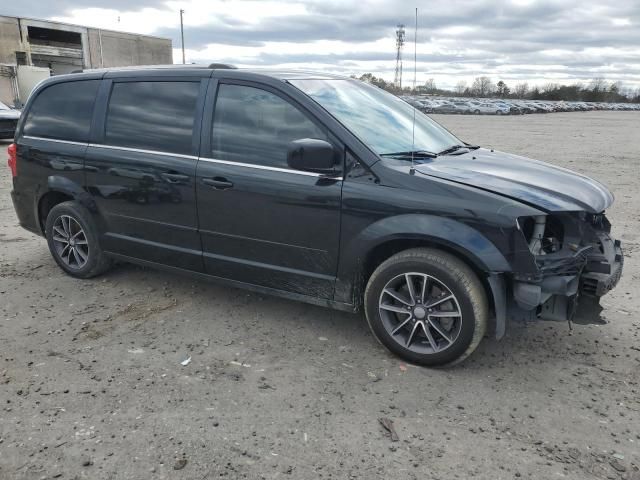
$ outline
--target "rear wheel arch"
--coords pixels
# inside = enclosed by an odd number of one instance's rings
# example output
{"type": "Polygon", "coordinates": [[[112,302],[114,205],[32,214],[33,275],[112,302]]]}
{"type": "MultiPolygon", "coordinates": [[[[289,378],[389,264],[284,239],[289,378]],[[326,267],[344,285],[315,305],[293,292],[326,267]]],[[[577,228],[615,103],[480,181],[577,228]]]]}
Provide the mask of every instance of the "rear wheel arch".
{"type": "Polygon", "coordinates": [[[95,203],[90,194],[83,189],[81,185],[70,179],[62,176],[50,176],[47,180],[46,190],[42,194],[38,200],[37,209],[37,216],[41,230],[44,233],[47,217],[52,208],[61,203],[72,200],[76,201],[87,209],[92,212],[96,212],[95,203]]]}
{"type": "Polygon", "coordinates": [[[74,197],[68,193],[55,190],[51,190],[46,192],[40,197],[37,209],[39,226],[42,232],[44,232],[48,214],[55,206],[61,203],[74,200],[74,197]]]}

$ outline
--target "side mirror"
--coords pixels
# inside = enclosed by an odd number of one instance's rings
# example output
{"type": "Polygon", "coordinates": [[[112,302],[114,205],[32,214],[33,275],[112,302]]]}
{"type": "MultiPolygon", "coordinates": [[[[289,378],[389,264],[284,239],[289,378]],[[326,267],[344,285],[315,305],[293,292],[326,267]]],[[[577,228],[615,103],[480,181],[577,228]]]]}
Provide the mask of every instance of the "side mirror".
{"type": "Polygon", "coordinates": [[[293,141],[289,144],[287,154],[287,163],[292,169],[322,173],[329,173],[333,172],[335,163],[335,152],[333,146],[329,143],[325,141],[316,139],[305,138],[293,141]]]}

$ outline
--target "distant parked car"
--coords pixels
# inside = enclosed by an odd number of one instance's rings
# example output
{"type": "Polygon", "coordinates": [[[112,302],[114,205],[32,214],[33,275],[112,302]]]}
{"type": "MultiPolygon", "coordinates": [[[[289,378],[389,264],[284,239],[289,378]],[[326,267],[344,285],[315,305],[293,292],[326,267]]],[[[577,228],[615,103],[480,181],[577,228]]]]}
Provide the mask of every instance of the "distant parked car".
{"type": "Polygon", "coordinates": [[[496,102],[495,103],[496,106],[504,107],[508,110],[507,112],[508,114],[517,115],[522,114],[523,112],[518,106],[512,103],[500,100],[496,102]]]}
{"type": "Polygon", "coordinates": [[[522,113],[526,114],[533,113],[535,112],[535,108],[534,108],[525,102],[523,101],[517,101],[513,103],[519,108],[522,113]]]}
{"type": "Polygon", "coordinates": [[[456,113],[456,109],[454,105],[450,102],[446,101],[441,101],[441,102],[433,107],[433,112],[436,113],[456,113]]]}
{"type": "Polygon", "coordinates": [[[422,103],[418,100],[411,98],[403,98],[404,101],[408,103],[415,108],[420,109],[420,111],[423,107],[422,103]]]}
{"type": "Polygon", "coordinates": [[[536,102],[528,102],[527,105],[533,109],[533,113],[547,113],[547,109],[543,107],[540,103],[536,102]]]}
{"type": "Polygon", "coordinates": [[[452,102],[456,110],[454,113],[469,113],[471,109],[471,104],[467,101],[456,101],[452,102]]]}
{"type": "Polygon", "coordinates": [[[472,111],[472,107],[469,102],[465,101],[448,101],[434,107],[433,111],[437,113],[469,113],[472,111]]]}
{"type": "Polygon", "coordinates": [[[0,139],[13,139],[16,129],[17,124],[20,117],[20,111],[11,108],[4,104],[5,103],[0,102],[0,139]]]}
{"type": "Polygon", "coordinates": [[[497,103],[487,102],[476,104],[473,106],[472,113],[477,114],[496,114],[498,115],[509,114],[509,107],[497,103]]]}
{"type": "Polygon", "coordinates": [[[422,105],[422,109],[421,110],[425,113],[433,113],[434,109],[438,104],[437,102],[431,100],[425,99],[421,100],[420,101],[422,105]]]}
{"type": "Polygon", "coordinates": [[[434,104],[432,104],[429,100],[406,96],[401,96],[400,98],[415,108],[425,113],[432,113],[434,104]]]}

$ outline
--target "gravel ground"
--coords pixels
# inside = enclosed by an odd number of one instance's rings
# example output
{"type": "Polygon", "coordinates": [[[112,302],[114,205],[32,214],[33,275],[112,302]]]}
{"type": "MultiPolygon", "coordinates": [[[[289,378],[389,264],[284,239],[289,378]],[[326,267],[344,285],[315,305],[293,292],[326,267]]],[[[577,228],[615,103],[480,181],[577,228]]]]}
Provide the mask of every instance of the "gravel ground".
{"type": "Polygon", "coordinates": [[[571,334],[566,323],[513,324],[502,342],[486,339],[474,356],[457,368],[429,370],[404,364],[376,343],[361,317],[191,280],[124,264],[99,278],[83,282],[64,275],[50,257],[44,240],[19,228],[9,197],[9,169],[0,169],[0,393],[0,479],[172,479],[255,478],[338,479],[353,478],[436,479],[466,478],[507,479],[640,479],[640,329],[638,292],[640,269],[640,181],[640,114],[632,112],[590,112],[512,117],[438,116],[439,120],[465,140],[559,164],[600,179],[614,191],[618,200],[609,213],[615,235],[623,240],[627,258],[621,285],[603,300],[607,326],[576,326],[571,334]],[[394,443],[378,421],[384,417],[393,421],[399,440],[394,443]]]}

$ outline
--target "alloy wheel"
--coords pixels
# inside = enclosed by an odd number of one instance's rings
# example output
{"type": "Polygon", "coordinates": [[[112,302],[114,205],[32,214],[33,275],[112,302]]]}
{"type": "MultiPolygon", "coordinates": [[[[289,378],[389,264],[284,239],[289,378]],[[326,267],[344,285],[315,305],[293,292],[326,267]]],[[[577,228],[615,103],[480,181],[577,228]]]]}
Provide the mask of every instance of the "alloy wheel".
{"type": "Polygon", "coordinates": [[[462,323],[462,311],[455,295],[444,283],[433,276],[421,273],[411,272],[396,276],[385,285],[379,297],[379,313],[386,331],[397,343],[413,352],[421,354],[433,354],[442,352],[452,346],[460,334],[462,323]]]}
{"type": "Polygon", "coordinates": [[[55,250],[60,259],[71,269],[81,269],[87,263],[89,256],[89,247],[86,235],[82,227],[78,221],[69,215],[60,215],[55,221],[53,225],[52,238],[55,250]]]}

